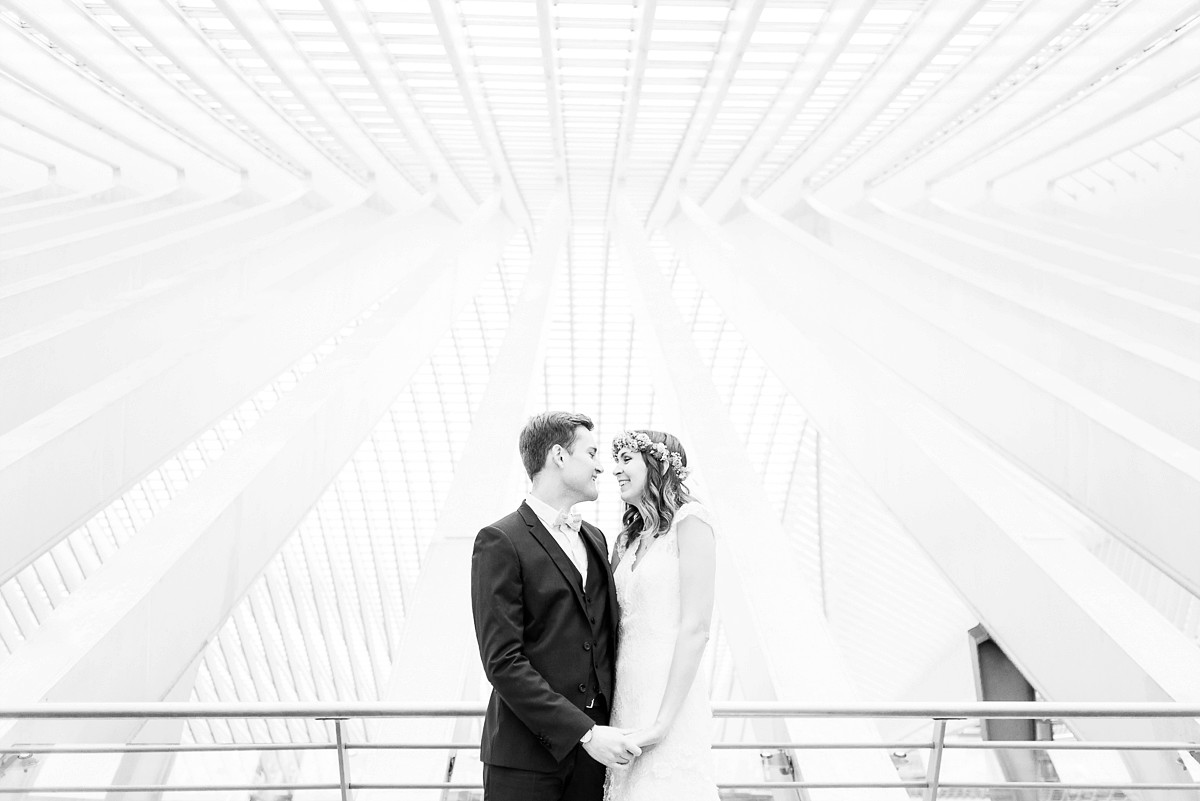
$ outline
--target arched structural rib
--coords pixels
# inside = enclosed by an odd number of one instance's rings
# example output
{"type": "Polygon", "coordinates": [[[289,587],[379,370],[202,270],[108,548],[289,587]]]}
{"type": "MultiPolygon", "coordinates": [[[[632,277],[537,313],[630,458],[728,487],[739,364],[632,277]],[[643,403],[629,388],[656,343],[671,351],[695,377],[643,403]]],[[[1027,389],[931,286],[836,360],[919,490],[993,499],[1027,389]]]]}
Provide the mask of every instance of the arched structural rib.
{"type": "Polygon", "coordinates": [[[318,345],[386,293],[408,280],[410,289],[429,281],[428,268],[417,260],[401,272],[379,254],[396,245],[405,259],[421,259],[422,237],[438,230],[436,212],[417,224],[421,237],[397,228],[397,219],[387,219],[356,249],[330,254],[313,264],[301,281],[281,283],[262,297],[246,299],[226,311],[232,316],[205,321],[181,338],[107,376],[0,437],[0,481],[4,526],[23,533],[0,564],[0,576],[9,576],[24,561],[44,550],[198,435],[216,419],[318,345]],[[159,426],[143,426],[155,409],[171,407],[174,414],[159,426]],[[339,265],[360,268],[359,282],[347,288],[339,265]],[[221,381],[203,379],[219,373],[221,381]]]}
{"type": "MultiPolygon", "coordinates": [[[[793,254],[795,241],[777,237],[762,223],[718,228],[694,207],[667,232],[701,282],[856,470],[904,524],[1035,687],[1051,700],[1114,698],[1133,700],[1195,700],[1195,684],[1184,679],[1188,670],[1200,669],[1200,656],[1187,638],[1101,565],[1074,539],[1076,534],[1096,526],[952,420],[952,416],[896,373],[893,361],[865,332],[861,312],[817,262],[839,257],[815,242],[799,263],[793,254]],[[734,280],[729,265],[737,262],[742,280],[734,280]]],[[[1191,724],[1088,720],[1072,724],[1088,740],[1131,736],[1134,726],[1148,736],[1197,736],[1191,724]]],[[[1135,754],[1126,760],[1137,781],[1170,781],[1178,775],[1173,758],[1135,754]]],[[[904,328],[875,326],[880,334],[907,348],[913,347],[904,328]]]]}
{"type": "MultiPolygon", "coordinates": [[[[431,698],[471,698],[483,680],[469,608],[471,547],[478,528],[512,511],[521,500],[512,490],[522,486],[516,440],[538,368],[548,320],[554,282],[568,232],[567,199],[564,188],[541,216],[542,226],[526,281],[489,375],[488,384],[472,422],[472,430],[456,466],[453,481],[438,519],[437,530],[425,558],[419,582],[410,601],[400,648],[402,654],[422,654],[422,659],[401,659],[395,663],[382,699],[391,702],[416,702],[431,698]]],[[[370,775],[402,776],[413,782],[444,780],[452,754],[437,750],[373,753],[362,769],[370,775]]],[[[472,729],[468,722],[444,718],[377,721],[368,729],[372,739],[385,742],[464,741],[472,729]]],[[[411,797],[435,801],[442,797],[442,790],[415,791],[411,797]]],[[[373,791],[365,797],[382,799],[393,795],[373,791]]]]}
{"type": "MultiPolygon", "coordinates": [[[[721,524],[718,539],[723,570],[719,587],[720,613],[741,684],[749,697],[796,702],[858,698],[813,589],[797,586],[795,569],[790,569],[782,524],[768,513],[769,503],[754,479],[755,472],[702,361],[680,317],[646,235],[628,202],[623,197],[614,212],[614,233],[626,259],[635,296],[635,314],[647,333],[643,346],[660,355],[658,373],[664,387],[687,387],[687,395],[677,399],[691,450],[704,470],[713,508],[721,524]],[[737,547],[723,537],[736,530],[737,547]]],[[[855,775],[866,781],[892,782],[896,772],[888,759],[876,751],[813,752],[797,751],[793,757],[802,781],[836,781],[836,776],[855,775]]],[[[872,739],[872,726],[862,721],[791,720],[765,722],[761,736],[800,740],[872,739]]],[[[903,790],[877,790],[859,793],[874,799],[904,799],[903,790]]]]}
{"type": "MultiPolygon", "coordinates": [[[[0,665],[0,702],[23,703],[47,699],[123,698],[161,699],[225,619],[321,493],[422,364],[498,258],[512,227],[499,213],[496,197],[459,231],[455,231],[406,288],[387,297],[369,319],[224,456],[201,475],[76,594],[56,610],[55,617],[23,644],[22,657],[0,665]]],[[[16,723],[3,728],[0,742],[125,741],[137,727],[134,721],[41,730],[37,723],[16,723]]]]}

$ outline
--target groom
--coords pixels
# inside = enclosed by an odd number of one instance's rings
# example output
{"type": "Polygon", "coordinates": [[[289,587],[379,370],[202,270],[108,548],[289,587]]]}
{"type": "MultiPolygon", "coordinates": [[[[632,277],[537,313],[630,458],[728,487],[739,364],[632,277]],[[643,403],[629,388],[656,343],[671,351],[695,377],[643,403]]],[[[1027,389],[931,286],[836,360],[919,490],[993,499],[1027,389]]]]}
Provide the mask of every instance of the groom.
{"type": "Polygon", "coordinates": [[[618,609],[605,541],[600,531],[569,512],[575,504],[598,498],[597,478],[602,472],[591,419],[578,413],[548,412],[532,417],[520,434],[519,449],[533,488],[518,510],[484,528],[476,536],[471,567],[471,590],[474,621],[484,671],[493,688],[483,726],[481,753],[485,801],[601,801],[606,765],[626,764],[641,751],[623,732],[607,726],[613,689],[618,609]]]}

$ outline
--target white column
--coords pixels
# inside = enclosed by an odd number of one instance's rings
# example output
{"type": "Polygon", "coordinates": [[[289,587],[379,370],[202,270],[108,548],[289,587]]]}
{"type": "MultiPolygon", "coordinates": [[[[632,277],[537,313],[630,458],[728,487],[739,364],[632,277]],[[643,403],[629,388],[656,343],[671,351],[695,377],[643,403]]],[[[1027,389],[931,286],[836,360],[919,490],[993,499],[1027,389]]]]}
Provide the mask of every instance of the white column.
{"type": "MultiPolygon", "coordinates": [[[[1097,526],[991,447],[962,429],[950,416],[854,341],[847,312],[854,299],[829,293],[800,277],[773,275],[758,253],[732,249],[721,228],[683,220],[667,231],[689,266],[729,318],[804,407],[821,430],[913,536],[1021,670],[1048,699],[1056,701],[1137,700],[1197,700],[1200,651],[1100,563],[1073,536],[1086,536],[1097,526]]],[[[1177,737],[1192,741],[1199,733],[1195,724],[1177,722],[1077,720],[1071,726],[1086,739],[1177,737]]],[[[1130,755],[1125,758],[1136,781],[1173,781],[1181,778],[1175,760],[1161,755],[1130,755]]]]}
{"type": "MultiPolygon", "coordinates": [[[[615,235],[626,256],[640,330],[652,335],[645,345],[662,356],[660,371],[678,392],[681,417],[687,427],[687,448],[704,475],[711,497],[706,499],[716,515],[721,571],[718,582],[721,619],[734,655],[739,681],[750,699],[801,702],[860,701],[847,678],[848,672],[820,607],[816,589],[799,587],[782,523],[769,512],[770,506],[761,487],[754,480],[755,471],[681,318],[645,234],[624,197],[616,210],[615,235]],[[730,547],[729,539],[735,537],[738,547],[730,547]]],[[[858,780],[872,782],[898,782],[897,773],[886,756],[875,751],[813,752],[800,750],[793,755],[801,779],[812,781],[858,780]]],[[[772,733],[770,724],[759,729],[761,734],[800,740],[882,740],[873,723],[853,720],[792,719],[772,733]]],[[[853,791],[853,798],[906,799],[903,790],[853,791]]],[[[841,791],[810,791],[813,798],[849,797],[841,791]]]]}
{"type": "MultiPolygon", "coordinates": [[[[1150,561],[1193,593],[1200,591],[1200,538],[1180,536],[1180,532],[1200,530],[1200,449],[1168,435],[1094,391],[1017,349],[1013,337],[982,329],[983,313],[977,320],[948,313],[960,299],[951,294],[935,296],[924,287],[883,284],[870,267],[848,257],[749,200],[745,202],[765,223],[748,216],[724,228],[734,241],[766,262],[761,268],[775,272],[775,281],[795,293],[819,293],[836,300],[841,313],[833,323],[858,344],[1034,473],[1102,521],[1150,561]],[[791,255],[797,246],[803,249],[803,259],[791,255]]],[[[1049,350],[1064,344],[1049,337],[1042,346],[1049,350]]],[[[820,206],[823,216],[834,213],[820,206]]]]}
{"type": "MultiPolygon", "coordinates": [[[[168,784],[172,768],[176,760],[176,753],[134,753],[123,756],[112,779],[112,785],[154,785],[168,784]]],[[[145,722],[129,742],[137,744],[179,744],[187,723],[182,719],[159,719],[145,722]]],[[[198,656],[161,700],[168,702],[185,702],[189,700],[202,658],[198,656]]],[[[162,801],[164,793],[142,793],[136,794],[115,792],[106,794],[106,801],[162,801]]],[[[72,759],[69,754],[56,759],[72,759]]]]}
{"type": "MultiPolygon", "coordinates": [[[[473,633],[469,581],[470,559],[474,537],[480,528],[514,510],[522,499],[512,492],[522,469],[516,441],[541,359],[554,280],[568,227],[566,191],[557,196],[546,213],[529,272],[499,352],[492,366],[487,388],[473,418],[471,433],[456,468],[416,589],[411,599],[399,651],[383,699],[390,702],[457,701],[470,694],[482,683],[482,670],[473,633]]],[[[377,781],[389,777],[403,777],[407,781],[444,781],[450,752],[422,750],[373,754],[361,764],[361,775],[377,781]]],[[[476,728],[448,718],[375,721],[369,729],[371,740],[385,742],[447,741],[463,739],[476,728]]],[[[405,798],[440,799],[443,791],[409,791],[405,798]]],[[[372,798],[391,797],[392,793],[369,793],[372,798]]]]}
{"type": "Polygon", "coordinates": [[[59,239],[74,233],[135,218],[186,203],[195,198],[194,193],[182,188],[171,188],[144,195],[139,194],[122,197],[95,198],[91,205],[67,210],[38,219],[12,225],[0,225],[0,238],[6,250],[34,245],[41,242],[59,239]]]}
{"type": "Polygon", "coordinates": [[[258,297],[247,297],[191,331],[0,436],[0,528],[15,533],[0,559],[0,577],[6,577],[94,514],[254,392],[318,346],[375,301],[401,285],[409,298],[432,280],[427,255],[435,245],[432,236],[455,237],[454,227],[441,215],[433,212],[413,220],[387,219],[358,243],[309,266],[301,280],[284,281],[258,297]],[[356,280],[346,281],[346,271],[354,272],[356,280]]]}
{"type": "MultiPolygon", "coordinates": [[[[73,596],[23,645],[21,658],[0,664],[0,704],[32,703],[40,700],[157,699],[175,682],[194,656],[228,616],[323,491],[427,359],[497,260],[512,227],[499,213],[495,197],[408,282],[404,291],[394,293],[300,384],[199,477],[73,596]]],[[[0,742],[126,741],[137,728],[128,721],[86,723],[11,723],[0,728],[0,742]]]]}
{"type": "MultiPolygon", "coordinates": [[[[0,431],[7,431],[36,416],[168,344],[190,337],[207,322],[245,304],[251,296],[262,294],[286,280],[298,280],[322,261],[351,254],[345,243],[373,238],[370,222],[388,219],[360,203],[314,213],[288,225],[268,226],[247,242],[236,242],[214,254],[203,270],[158,282],[143,292],[131,293],[87,309],[71,310],[48,300],[43,320],[9,337],[0,336],[0,383],[13,390],[0,394],[0,431]]],[[[392,217],[389,222],[399,228],[412,224],[392,217]]]]}

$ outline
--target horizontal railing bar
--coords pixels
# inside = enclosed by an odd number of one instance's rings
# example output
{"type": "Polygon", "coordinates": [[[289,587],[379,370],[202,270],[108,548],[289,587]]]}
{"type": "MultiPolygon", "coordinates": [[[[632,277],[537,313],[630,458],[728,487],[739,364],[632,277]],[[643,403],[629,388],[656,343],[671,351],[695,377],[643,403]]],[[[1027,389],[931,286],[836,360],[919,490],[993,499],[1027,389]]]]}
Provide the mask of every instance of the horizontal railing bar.
{"type": "Polygon", "coordinates": [[[1157,742],[1153,743],[1142,741],[1133,742],[1111,741],[977,741],[951,743],[947,740],[945,748],[981,750],[995,749],[1000,750],[1074,750],[1155,751],[1194,750],[1200,747],[1200,743],[1192,742],[1157,742]]]}
{"type": "MultiPolygon", "coordinates": [[[[789,788],[808,789],[921,789],[927,785],[923,782],[847,782],[843,783],[833,782],[747,782],[715,783],[719,789],[785,789],[789,788]]],[[[482,789],[481,783],[474,785],[433,782],[422,784],[352,783],[349,789],[356,790],[425,789],[482,789]]],[[[1060,785],[1045,785],[1057,787],[1060,785]]]]}
{"type": "MultiPolygon", "coordinates": [[[[102,745],[31,745],[23,747],[12,747],[0,748],[0,754],[93,754],[116,753],[186,753],[272,751],[302,751],[335,750],[336,746],[331,743],[218,743],[214,744],[124,744],[102,745]]],[[[481,747],[476,743],[475,748],[481,747]]]]}
{"type": "Polygon", "coordinates": [[[930,749],[934,746],[929,742],[918,743],[912,742],[875,742],[871,743],[855,742],[781,742],[728,742],[712,743],[712,749],[784,749],[817,750],[886,749],[897,749],[901,748],[917,750],[924,749],[930,749]]]}
{"type": "MultiPolygon", "coordinates": [[[[46,702],[32,705],[0,707],[0,719],[186,718],[331,718],[482,717],[486,708],[480,703],[406,704],[402,705],[367,702],[275,703],[94,703],[46,702]]],[[[908,703],[876,704],[799,705],[775,702],[724,702],[713,705],[714,714],[723,717],[923,718],[948,719],[1125,717],[1148,718],[1200,718],[1200,704],[1122,702],[1091,703],[1009,702],[980,702],[949,704],[908,703]]]]}
{"type": "MultiPolygon", "coordinates": [[[[161,785],[55,786],[0,787],[0,794],[34,793],[43,794],[110,792],[207,792],[280,791],[324,791],[339,790],[339,784],[323,784],[194,785],[179,786],[161,785]]],[[[1073,790],[1198,790],[1200,785],[1192,783],[1107,783],[1001,782],[978,783],[960,782],[944,782],[939,785],[941,789],[1038,789],[1073,790]]],[[[798,782],[716,782],[719,789],[922,789],[927,786],[924,782],[798,782]]],[[[482,784],[443,782],[403,783],[365,782],[349,784],[350,790],[398,790],[443,789],[474,790],[482,789],[482,784]]]]}
{"type": "MultiPolygon", "coordinates": [[[[1110,785],[1043,782],[1006,783],[1000,782],[971,784],[960,782],[939,782],[939,790],[951,789],[962,790],[985,789],[1038,789],[1063,790],[1200,790],[1200,784],[1171,783],[1167,784],[1114,784],[1110,785]]],[[[886,789],[890,788],[919,789],[926,787],[925,782],[876,783],[796,782],[780,782],[724,783],[718,781],[717,786],[722,789],[886,789]]]]}
{"type": "Polygon", "coordinates": [[[1091,783],[1025,782],[1008,782],[1000,781],[987,783],[945,782],[940,785],[942,789],[1042,789],[1065,790],[1185,790],[1200,791],[1200,784],[1194,783],[1091,783]]]}
{"type": "MultiPolygon", "coordinates": [[[[711,744],[714,749],[806,749],[819,750],[866,749],[887,749],[892,748],[927,749],[932,748],[932,743],[897,742],[869,743],[841,742],[822,743],[810,742],[720,742],[711,744]]],[[[447,749],[451,750],[480,749],[480,743],[373,743],[347,743],[347,750],[447,749]]]]}
{"type": "MultiPolygon", "coordinates": [[[[298,790],[335,791],[341,789],[339,784],[311,784],[301,785],[273,784],[269,785],[195,785],[179,786],[157,785],[114,785],[95,787],[78,786],[16,787],[0,787],[0,794],[32,793],[43,794],[98,793],[214,792],[293,791],[298,790]]],[[[919,789],[926,786],[921,782],[864,783],[808,782],[751,782],[747,783],[725,784],[717,783],[718,787],[724,789],[901,789],[919,789]]],[[[457,783],[451,782],[399,783],[371,782],[367,783],[350,783],[349,790],[482,790],[482,784],[457,783]]]]}
{"type": "MultiPolygon", "coordinates": [[[[0,754],[92,754],[115,753],[179,753],[337,750],[334,743],[230,743],[226,744],[160,744],[33,746],[0,748],[0,754]]],[[[1200,743],[1186,742],[1163,742],[1159,743],[1111,741],[1082,742],[1076,741],[947,741],[944,746],[949,749],[988,750],[1178,751],[1199,749],[1200,743]]],[[[934,747],[931,742],[896,741],[892,742],[752,742],[720,742],[711,744],[713,749],[730,750],[792,749],[799,750],[860,750],[883,749],[928,750],[934,747]]],[[[347,743],[347,750],[479,750],[479,742],[436,742],[416,743],[372,742],[373,743],[347,743]]]]}
{"type": "Polygon", "coordinates": [[[35,794],[83,793],[151,793],[168,791],[173,792],[224,792],[289,791],[299,790],[312,791],[336,791],[340,789],[340,785],[336,783],[314,783],[312,784],[255,784],[233,785],[189,785],[183,786],[161,785],[118,785],[96,786],[48,786],[0,787],[0,794],[30,793],[35,794]]]}

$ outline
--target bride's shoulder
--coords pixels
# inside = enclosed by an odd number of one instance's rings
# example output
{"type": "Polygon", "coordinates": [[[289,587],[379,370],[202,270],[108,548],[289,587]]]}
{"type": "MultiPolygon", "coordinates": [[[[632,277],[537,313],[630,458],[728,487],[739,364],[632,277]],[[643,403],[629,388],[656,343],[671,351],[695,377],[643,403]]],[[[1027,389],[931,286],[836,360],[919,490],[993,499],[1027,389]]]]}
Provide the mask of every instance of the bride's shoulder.
{"type": "Polygon", "coordinates": [[[695,518],[713,527],[713,522],[711,513],[706,506],[697,501],[688,501],[681,505],[676,511],[673,522],[676,526],[687,518],[695,518]]]}

